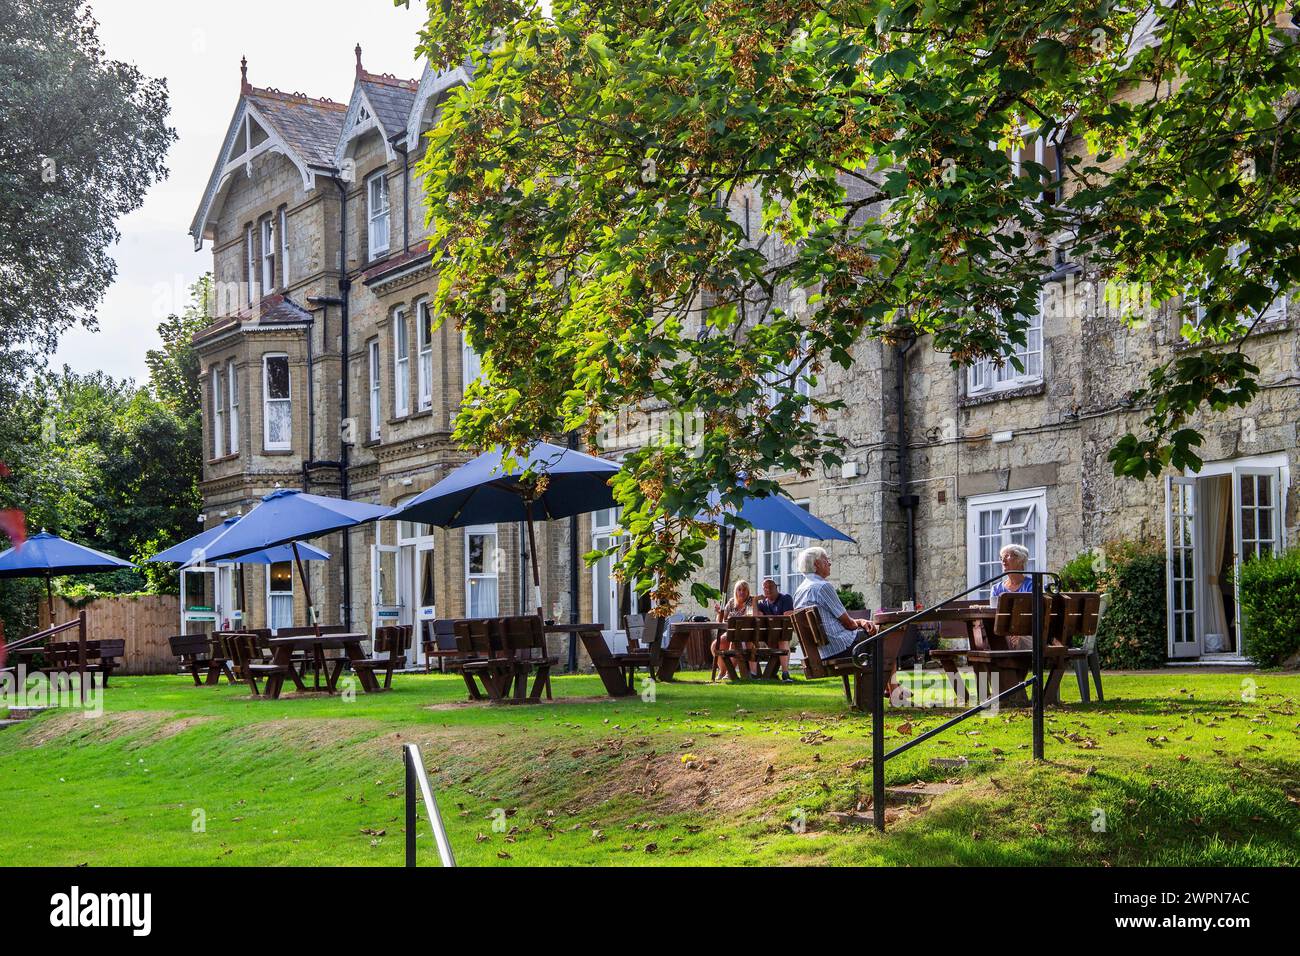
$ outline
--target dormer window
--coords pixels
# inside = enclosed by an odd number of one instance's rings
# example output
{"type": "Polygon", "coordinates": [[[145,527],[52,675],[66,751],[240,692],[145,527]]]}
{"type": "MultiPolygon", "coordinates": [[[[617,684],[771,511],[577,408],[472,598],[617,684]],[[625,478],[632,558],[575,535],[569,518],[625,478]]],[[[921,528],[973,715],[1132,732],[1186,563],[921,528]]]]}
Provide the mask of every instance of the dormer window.
{"type": "Polygon", "coordinates": [[[390,244],[390,211],[386,170],[382,170],[367,179],[369,256],[373,260],[388,252],[390,244]]]}

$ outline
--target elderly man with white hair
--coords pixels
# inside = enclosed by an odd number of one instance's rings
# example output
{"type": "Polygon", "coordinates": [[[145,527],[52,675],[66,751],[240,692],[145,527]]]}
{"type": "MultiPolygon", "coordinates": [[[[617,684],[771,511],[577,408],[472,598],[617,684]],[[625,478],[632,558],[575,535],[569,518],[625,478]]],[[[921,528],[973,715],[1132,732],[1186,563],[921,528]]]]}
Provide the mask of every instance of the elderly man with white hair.
{"type": "Polygon", "coordinates": [[[822,547],[810,547],[798,554],[797,569],[805,576],[794,596],[794,608],[815,607],[818,611],[828,643],[819,650],[823,660],[847,657],[858,637],[875,633],[875,625],[869,620],[851,618],[828,578],[831,570],[831,558],[822,547]]]}

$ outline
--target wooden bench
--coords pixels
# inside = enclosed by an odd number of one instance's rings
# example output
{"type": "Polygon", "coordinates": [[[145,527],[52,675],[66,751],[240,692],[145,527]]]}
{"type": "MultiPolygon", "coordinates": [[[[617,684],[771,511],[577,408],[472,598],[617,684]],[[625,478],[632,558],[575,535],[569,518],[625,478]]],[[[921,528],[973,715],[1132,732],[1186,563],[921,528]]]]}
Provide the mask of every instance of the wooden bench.
{"type": "Polygon", "coordinates": [[[412,629],[408,624],[376,628],[372,648],[372,656],[361,660],[351,661],[352,670],[357,671],[367,670],[372,674],[380,670],[384,670],[383,690],[391,689],[391,681],[394,670],[406,667],[406,654],[409,649],[412,629]],[[385,654],[385,658],[379,659],[376,654],[385,654]]]}
{"type": "Polygon", "coordinates": [[[1103,610],[1103,596],[1096,592],[1078,592],[1063,594],[1061,642],[1066,648],[1067,664],[1074,668],[1082,703],[1089,703],[1089,671],[1095,683],[1098,699],[1104,701],[1100,662],[1095,646],[1097,630],[1103,610]],[[1074,646],[1074,641],[1081,638],[1082,646],[1074,646]]]}
{"type": "MultiPolygon", "coordinates": [[[[125,654],[125,639],[106,639],[102,640],[89,640],[85,642],[85,672],[93,676],[97,673],[102,675],[102,686],[107,688],[111,673],[120,666],[121,659],[125,654]]],[[[82,669],[78,642],[49,642],[39,650],[44,661],[43,665],[36,667],[29,665],[29,672],[75,672],[82,669]]]]}
{"type": "Polygon", "coordinates": [[[534,614],[514,617],[459,620],[454,622],[457,646],[464,656],[454,662],[454,669],[462,675],[472,699],[516,703],[540,701],[543,690],[551,700],[550,669],[558,663],[557,659],[548,657],[542,620],[534,614]],[[536,672],[531,690],[526,693],[528,674],[536,672]],[[482,693],[476,683],[482,683],[482,693]]]}
{"type": "MultiPolygon", "coordinates": [[[[580,631],[579,637],[590,659],[608,694],[613,697],[629,696],[635,693],[635,673],[638,668],[645,668],[652,677],[655,660],[651,649],[630,651],[619,653],[612,652],[603,634],[598,631],[580,631]]],[[[665,623],[661,618],[650,626],[657,628],[660,640],[665,623]]],[[[643,628],[642,637],[646,636],[643,628]]]]}
{"type": "Polygon", "coordinates": [[[182,673],[187,671],[192,675],[195,686],[218,684],[223,672],[230,683],[235,683],[236,679],[224,650],[220,648],[220,644],[208,635],[174,635],[167,639],[173,655],[177,657],[182,673]],[[206,677],[201,680],[200,671],[206,671],[206,677]]]}
{"type": "Polygon", "coordinates": [[[445,672],[448,668],[448,663],[461,655],[456,640],[454,622],[448,619],[436,619],[423,622],[421,647],[425,660],[425,673],[431,673],[434,662],[439,663],[439,669],[445,672]]]}
{"type": "Polygon", "coordinates": [[[258,636],[252,633],[233,632],[224,634],[224,641],[227,652],[238,674],[251,688],[254,696],[264,696],[258,685],[259,678],[266,678],[265,696],[273,699],[279,697],[285,677],[293,675],[299,689],[304,690],[291,665],[265,661],[258,643],[258,636]]]}
{"type": "MultiPolygon", "coordinates": [[[[1032,635],[1033,595],[1027,592],[1008,592],[999,595],[989,647],[969,650],[966,655],[975,673],[997,678],[999,692],[1004,691],[1026,679],[1033,662],[1033,652],[1028,639],[1032,635]],[[1009,647],[1013,641],[1022,646],[1009,647]]],[[[1043,593],[1041,620],[1045,662],[1052,668],[1043,691],[1045,702],[1057,702],[1060,674],[1063,670],[1067,649],[1061,642],[1061,627],[1063,620],[1063,601],[1061,595],[1043,593]]],[[[1009,706],[1026,706],[1029,700],[1023,689],[1005,699],[1009,706]]],[[[994,688],[988,687],[990,695],[994,688]]]]}
{"type": "Polygon", "coordinates": [[[751,665],[761,665],[760,677],[771,679],[776,677],[782,656],[789,653],[789,645],[794,635],[794,622],[789,616],[733,616],[728,618],[726,636],[728,648],[718,652],[729,679],[738,681],[751,679],[751,665]]]}
{"type": "MultiPolygon", "coordinates": [[[[828,643],[820,616],[816,608],[799,608],[790,615],[804,655],[805,676],[812,680],[839,675],[843,682],[846,699],[858,710],[872,712],[881,702],[873,700],[873,669],[869,666],[856,664],[850,657],[827,661],[820,658],[820,649],[828,643]]],[[[897,631],[885,637],[884,654],[887,688],[894,675],[898,653],[904,638],[902,631],[897,631]]]]}

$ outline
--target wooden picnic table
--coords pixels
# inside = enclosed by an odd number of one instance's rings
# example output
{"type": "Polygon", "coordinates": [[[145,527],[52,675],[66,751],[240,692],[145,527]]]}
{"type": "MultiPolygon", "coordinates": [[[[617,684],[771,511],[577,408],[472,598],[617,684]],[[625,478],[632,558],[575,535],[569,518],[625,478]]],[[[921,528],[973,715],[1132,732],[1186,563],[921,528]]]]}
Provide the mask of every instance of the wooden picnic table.
{"type": "MultiPolygon", "coordinates": [[[[326,674],[328,692],[334,694],[345,660],[362,661],[366,659],[361,645],[369,636],[363,633],[326,633],[269,638],[268,645],[272,650],[272,663],[293,668],[292,658],[294,650],[308,650],[313,654],[317,665],[314,671],[314,685],[316,690],[320,690],[319,676],[322,671],[326,674]],[[324,655],[325,650],[344,650],[345,657],[328,659],[324,655]]],[[[374,674],[364,667],[354,670],[364,690],[368,693],[379,692],[381,688],[374,674]]]]}
{"type": "MultiPolygon", "coordinates": [[[[1006,637],[993,632],[998,609],[993,605],[972,604],[964,606],[932,608],[916,623],[937,622],[959,622],[965,625],[969,649],[973,651],[1012,651],[1006,637]]],[[[1045,676],[1044,703],[1059,704],[1059,686],[1067,661],[1063,648],[1044,645],[1045,676]]],[[[997,668],[981,662],[971,661],[970,666],[977,675],[998,672],[1009,678],[1013,676],[1012,685],[1025,681],[1032,667],[1032,654],[1025,654],[1003,660],[997,668]]],[[[873,621],[882,628],[903,621],[917,613],[900,610],[874,612],[873,621]]],[[[953,652],[938,656],[950,678],[960,678],[956,658],[963,652],[953,652]]],[[[1018,706],[1028,705],[1028,698],[1022,691],[1006,699],[1009,705],[1018,706]]]]}
{"type": "Polygon", "coordinates": [[[679,655],[675,658],[668,676],[660,679],[670,679],[683,656],[694,667],[711,667],[712,663],[710,649],[712,642],[726,632],[726,624],[722,622],[681,621],[672,623],[670,627],[669,650],[681,651],[679,655]]]}

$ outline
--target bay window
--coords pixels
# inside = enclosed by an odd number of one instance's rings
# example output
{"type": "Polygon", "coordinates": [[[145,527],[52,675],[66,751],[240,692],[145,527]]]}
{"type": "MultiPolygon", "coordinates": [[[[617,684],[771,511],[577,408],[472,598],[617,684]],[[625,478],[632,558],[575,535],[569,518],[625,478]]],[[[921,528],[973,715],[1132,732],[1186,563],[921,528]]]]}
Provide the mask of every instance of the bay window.
{"type": "Polygon", "coordinates": [[[290,387],[291,383],[288,357],[284,355],[266,355],[263,360],[264,438],[264,449],[268,451],[286,451],[291,449],[292,403],[290,387]]]}

